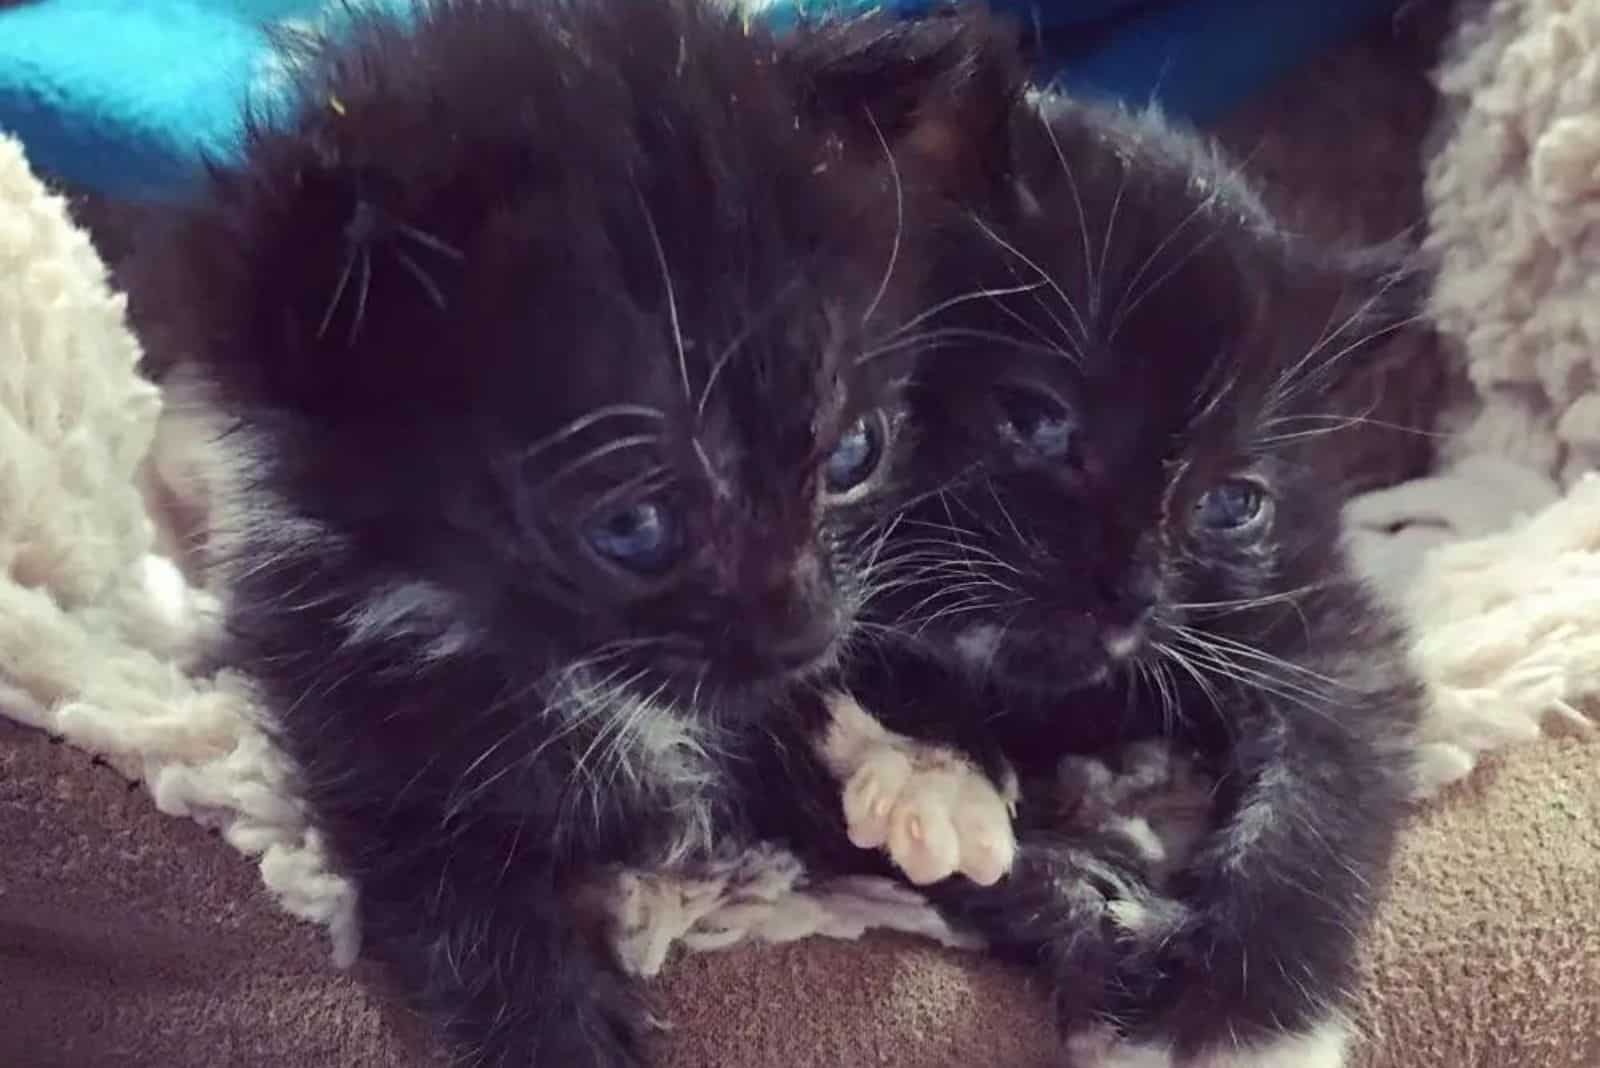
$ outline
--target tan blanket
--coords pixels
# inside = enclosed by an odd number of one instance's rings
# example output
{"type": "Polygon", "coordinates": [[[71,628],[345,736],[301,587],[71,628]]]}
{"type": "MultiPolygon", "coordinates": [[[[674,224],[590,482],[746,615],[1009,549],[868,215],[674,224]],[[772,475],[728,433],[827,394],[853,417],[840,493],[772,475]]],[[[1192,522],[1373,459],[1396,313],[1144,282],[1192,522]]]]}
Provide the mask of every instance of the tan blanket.
{"type": "MultiPolygon", "coordinates": [[[[241,697],[228,680],[189,676],[180,657],[206,609],[152,553],[162,547],[135,486],[154,431],[150,392],[130,376],[132,351],[87,244],[63,223],[60,203],[42,198],[12,147],[0,141],[0,708],[38,731],[0,723],[0,1068],[426,1066],[432,1060],[417,1023],[384,998],[380,977],[334,969],[322,930],[283,911],[348,934],[351,900],[285,796],[275,765],[240,729],[241,697]]],[[[1396,886],[1369,945],[1358,1062],[1372,1068],[1596,1068],[1600,1062],[1600,747],[1584,740],[1575,709],[1600,689],[1600,578],[1600,488],[1581,486],[1532,526],[1434,551],[1435,542],[1503,529],[1508,499],[1532,512],[1556,500],[1558,488],[1512,474],[1493,496],[1501,514],[1429,508],[1430,482],[1369,499],[1353,520],[1359,549],[1382,575],[1424,574],[1405,607],[1428,625],[1420,655],[1438,696],[1425,767],[1432,785],[1465,775],[1481,753],[1523,740],[1425,811],[1407,837],[1396,886]],[[1553,717],[1569,734],[1534,743],[1540,723],[1553,717]]],[[[1018,1066],[1065,1064],[1026,980],[974,955],[902,936],[870,935],[858,942],[823,940],[674,956],[655,988],[667,1023],[659,1059],[674,1068],[1018,1066]]],[[[1417,146],[1431,109],[1415,42],[1383,38],[1329,60],[1234,124],[1228,139],[1278,188],[1289,214],[1314,231],[1384,238],[1423,218],[1417,146]]],[[[1447,380],[1421,332],[1393,347],[1368,384],[1374,422],[1347,459],[1352,474],[1387,481],[1417,474],[1429,451],[1417,435],[1383,429],[1436,409],[1447,380]]],[[[1459,121],[1474,90],[1493,79],[1507,40],[1541,30],[1557,7],[1600,21],[1595,0],[1499,0],[1492,21],[1469,29],[1452,52],[1449,136],[1484,124],[1459,121]]],[[[1484,465],[1447,471],[1484,500],[1484,465]]]]}
{"type": "MultiPolygon", "coordinates": [[[[30,1068],[422,1068],[433,1065],[416,1022],[382,998],[378,976],[334,971],[319,931],[284,914],[264,891],[251,862],[195,823],[163,816],[116,771],[34,730],[0,725],[0,1066],[30,1068]]],[[[1397,885],[1370,943],[1361,1022],[1377,1039],[1355,1061],[1366,1068],[1596,1068],[1600,1057],[1600,771],[1595,747],[1570,740],[1524,749],[1497,762],[1420,819],[1406,839],[1397,885]]],[[[945,950],[906,936],[880,936],[859,943],[825,940],[697,954],[677,959],[654,989],[671,1030],[661,1040],[662,1068],[1037,1068],[1060,1065],[1042,1007],[1022,977],[957,950],[945,950]]]]}

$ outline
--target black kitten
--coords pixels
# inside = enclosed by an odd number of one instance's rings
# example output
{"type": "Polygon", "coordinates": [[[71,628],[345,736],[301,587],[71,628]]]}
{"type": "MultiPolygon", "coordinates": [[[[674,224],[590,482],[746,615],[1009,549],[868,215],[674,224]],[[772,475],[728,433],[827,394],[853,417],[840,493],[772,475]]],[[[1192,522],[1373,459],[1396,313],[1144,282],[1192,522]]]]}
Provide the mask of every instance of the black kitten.
{"type": "Polygon", "coordinates": [[[411,24],[366,14],[307,56],[288,120],[254,125],[241,163],[218,168],[205,199],[134,272],[136,302],[236,429],[219,444],[235,471],[221,523],[229,605],[227,658],[254,675],[317,825],[358,887],[365,944],[448,1029],[464,1060],[475,1065],[636,1065],[644,1011],[584,910],[590,885],[614,865],[660,866],[704,856],[742,835],[754,803],[788,804],[787,790],[742,797],[729,769],[766,741],[779,696],[833,662],[858,600],[862,562],[830,534],[829,516],[875,492],[894,448],[890,427],[907,341],[902,289],[916,286],[913,215],[921,194],[974,169],[959,145],[981,71],[1006,69],[1004,37],[974,15],[891,30],[865,22],[779,47],[734,15],[691,1],[448,0],[424,6],[411,24]]]}
{"type": "Polygon", "coordinates": [[[1048,97],[1020,110],[990,201],[949,228],[941,253],[944,348],[924,363],[911,396],[915,478],[883,498],[881,573],[869,613],[887,643],[882,657],[861,659],[852,690],[892,730],[973,754],[1001,787],[1014,774],[1021,782],[1016,861],[995,887],[947,879],[929,892],[955,916],[984,930],[999,950],[1045,970],[1066,1027],[1110,1019],[1129,1037],[1191,1056],[1240,1049],[1285,1064],[1285,1037],[1336,1056],[1335,1020],[1352,974],[1355,945],[1384,879],[1407,790],[1403,745],[1421,701],[1399,628],[1365,590],[1340,549],[1340,500],[1312,462],[1319,435],[1339,424],[1324,398],[1362,344],[1393,326],[1402,288],[1385,257],[1335,257],[1279,231],[1236,173],[1207,146],[1159,122],[1048,97]],[[1060,817],[1057,763],[1064,754],[1110,752],[1147,738],[1194,750],[1215,786],[1215,827],[1164,885],[1151,880],[1144,860],[1113,837],[1069,830],[1060,817]]]}

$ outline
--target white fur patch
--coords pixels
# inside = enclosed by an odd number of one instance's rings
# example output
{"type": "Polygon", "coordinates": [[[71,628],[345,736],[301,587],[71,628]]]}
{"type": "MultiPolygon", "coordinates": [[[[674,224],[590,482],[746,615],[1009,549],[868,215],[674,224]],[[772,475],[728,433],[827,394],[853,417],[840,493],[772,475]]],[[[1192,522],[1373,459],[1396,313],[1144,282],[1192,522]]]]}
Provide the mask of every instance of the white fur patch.
{"type": "Polygon", "coordinates": [[[1178,1058],[1166,1044],[1137,1044],[1117,1042],[1104,1032],[1089,1033],[1069,1039],[1068,1048],[1073,1068],[1344,1068],[1350,1030],[1342,1020],[1330,1020],[1306,1034],[1284,1036],[1265,1045],[1205,1053],[1193,1058],[1178,1058]]]}
{"type": "Polygon", "coordinates": [[[625,789],[647,796],[654,804],[667,806],[675,832],[658,850],[656,864],[671,868],[692,857],[706,857],[716,848],[712,794],[719,775],[713,755],[714,741],[705,722],[649,694],[634,691],[632,679],[617,683],[592,680],[585,671],[575,670],[557,676],[547,698],[551,712],[567,724],[556,731],[556,738],[571,737],[579,752],[572,773],[607,783],[606,789],[625,789]]]}
{"type": "Polygon", "coordinates": [[[426,637],[425,655],[432,659],[443,659],[460,653],[472,643],[473,634],[461,611],[453,594],[431,582],[416,580],[395,583],[377,591],[344,620],[348,631],[347,643],[354,646],[375,642],[384,642],[400,637],[426,637]]]}
{"type": "Polygon", "coordinates": [[[1169,937],[1183,925],[1190,913],[1188,907],[1179,900],[1133,891],[1125,886],[1118,888],[1123,895],[1108,902],[1106,908],[1116,926],[1122,931],[1143,941],[1158,941],[1169,937]]]}
{"type": "Polygon", "coordinates": [[[1001,635],[1000,628],[986,623],[965,628],[955,639],[955,650],[965,663],[973,667],[982,667],[988,665],[998,648],[1001,635]]]}
{"type": "Polygon", "coordinates": [[[1259,781],[1228,827],[1226,839],[1227,863],[1232,866],[1248,866],[1250,855],[1262,838],[1269,834],[1278,823],[1293,816],[1281,799],[1288,797],[1293,788],[1293,777],[1286,768],[1275,767],[1264,771],[1259,781]]]}
{"type": "Polygon", "coordinates": [[[1349,1031],[1342,1022],[1329,1021],[1308,1034],[1287,1036],[1275,1042],[1250,1049],[1213,1053],[1193,1062],[1193,1068],[1342,1068],[1345,1062],[1349,1031]]]}
{"type": "Polygon", "coordinates": [[[1117,660],[1123,660],[1130,656],[1143,645],[1144,637],[1143,633],[1139,628],[1130,627],[1111,631],[1105,636],[1105,647],[1108,655],[1117,660]]]}

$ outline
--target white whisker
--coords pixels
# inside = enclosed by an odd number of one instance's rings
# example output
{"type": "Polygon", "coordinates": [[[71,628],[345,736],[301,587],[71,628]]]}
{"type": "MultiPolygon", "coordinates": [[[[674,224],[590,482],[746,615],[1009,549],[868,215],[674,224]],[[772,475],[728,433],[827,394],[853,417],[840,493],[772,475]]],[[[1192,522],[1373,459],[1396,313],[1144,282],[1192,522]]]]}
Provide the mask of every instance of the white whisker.
{"type": "Polygon", "coordinates": [[[882,279],[874,296],[862,318],[862,323],[869,322],[886,294],[898,260],[900,249],[904,219],[903,189],[899,169],[891,148],[876,120],[869,109],[864,109],[869,121],[886,157],[895,193],[896,226],[888,262],[882,279]]]}
{"type": "Polygon", "coordinates": [[[1058,297],[1077,325],[1079,335],[1075,340],[1065,324],[1058,323],[1068,341],[1076,340],[1080,344],[1086,344],[1091,336],[1087,324],[1073,302],[1059,282],[1032,259],[994,230],[977,215],[969,215],[970,219],[984,234],[987,238],[1021,262],[1035,273],[1048,288],[1058,297]]]}
{"type": "Polygon", "coordinates": [[[686,348],[682,334],[674,288],[664,248],[651,212],[642,192],[635,186],[635,193],[642,211],[661,274],[667,300],[670,323],[678,361],[685,402],[694,402],[687,363],[686,348]]]}
{"type": "MultiPolygon", "coordinates": [[[[1038,114],[1068,183],[1078,217],[1080,238],[1083,246],[1083,261],[1090,288],[1092,307],[1099,304],[1098,280],[1093,273],[1093,263],[1090,250],[1089,227],[1084,205],[1074,172],[1061,145],[1053,125],[1041,109],[1038,114]]],[[[1081,316],[1077,315],[1076,309],[1068,301],[1068,306],[1078,321],[1084,345],[1088,342],[1089,332],[1081,316]]]]}

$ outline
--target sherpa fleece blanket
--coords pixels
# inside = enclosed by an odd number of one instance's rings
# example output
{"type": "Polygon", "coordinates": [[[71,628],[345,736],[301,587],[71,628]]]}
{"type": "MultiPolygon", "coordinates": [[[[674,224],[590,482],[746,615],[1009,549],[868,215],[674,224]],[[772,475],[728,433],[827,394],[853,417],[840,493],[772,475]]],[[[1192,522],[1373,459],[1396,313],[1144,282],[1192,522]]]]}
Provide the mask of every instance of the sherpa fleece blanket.
{"type": "MultiPolygon", "coordinates": [[[[0,728],[0,1064],[29,1068],[428,1065],[435,1056],[371,974],[338,970],[356,956],[352,888],[330,871],[236,678],[201,673],[191,661],[215,610],[184,536],[204,513],[204,436],[133,371],[138,352],[90,242],[34,177],[16,144],[0,141],[0,710],[22,725],[0,728]]],[[[1416,659],[1434,694],[1419,743],[1418,795],[1435,797],[1408,834],[1394,888],[1369,944],[1353,1062],[1375,1068],[1593,1068],[1600,1060],[1600,760],[1590,719],[1600,681],[1600,479],[1587,476],[1567,417],[1595,387],[1574,370],[1544,378],[1542,359],[1563,343],[1572,369],[1594,351],[1595,303],[1578,300],[1593,253],[1580,220],[1600,195],[1600,171],[1580,165],[1584,117],[1600,107],[1591,42],[1600,39],[1600,6],[1591,1],[1502,0],[1461,27],[1440,70],[1445,116],[1426,185],[1433,246],[1441,266],[1436,318],[1473,382],[1437,473],[1360,499],[1350,512],[1351,541],[1377,584],[1417,625],[1416,659]]],[[[635,883],[640,918],[618,949],[635,970],[660,973],[662,1064],[684,1067],[1062,1065],[1039,1004],[1021,977],[925,939],[863,931],[898,928],[949,938],[913,896],[878,884],[806,885],[780,854],[759,854],[697,886],[635,883]]],[[[1326,121],[1363,113],[1357,93],[1326,121]]],[[[1371,176],[1347,169],[1335,181],[1360,188],[1371,176]]],[[[1298,102],[1327,101],[1327,84],[1316,83],[1298,102]]],[[[1327,1068],[1335,1057],[1284,1066],[1327,1068]]]]}

